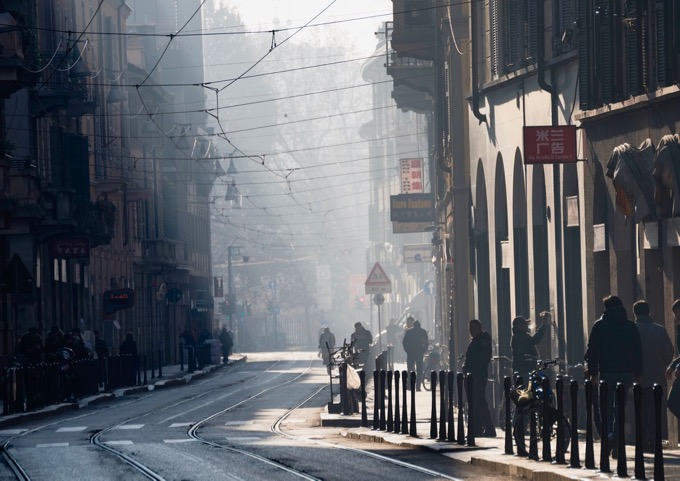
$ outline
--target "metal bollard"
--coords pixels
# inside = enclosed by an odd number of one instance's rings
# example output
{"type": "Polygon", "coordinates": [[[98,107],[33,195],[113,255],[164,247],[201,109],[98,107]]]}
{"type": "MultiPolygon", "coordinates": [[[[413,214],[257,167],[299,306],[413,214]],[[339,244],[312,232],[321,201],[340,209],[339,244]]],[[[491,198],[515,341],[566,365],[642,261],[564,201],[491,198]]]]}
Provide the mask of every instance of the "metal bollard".
{"type": "Polygon", "coordinates": [[[626,389],[625,385],[621,383],[617,383],[616,387],[617,407],[618,405],[617,417],[616,421],[618,426],[617,452],[617,477],[628,477],[627,472],[627,464],[625,446],[625,413],[626,393],[626,389]]]}
{"type": "Polygon", "coordinates": [[[593,414],[593,386],[591,380],[586,380],[584,384],[586,407],[586,438],[585,461],[585,469],[595,469],[594,452],[593,414]]]}
{"type": "Polygon", "coordinates": [[[641,409],[642,403],[642,387],[636,383],[633,386],[634,409],[635,423],[635,464],[634,462],[635,479],[646,479],[645,475],[642,430],[642,413],[641,409]]]}
{"type": "Polygon", "coordinates": [[[194,351],[194,346],[188,346],[187,349],[187,354],[188,358],[187,363],[187,369],[189,373],[191,373],[195,372],[196,368],[196,361],[194,351]]]}
{"type": "Polygon", "coordinates": [[[361,400],[361,427],[368,427],[367,411],[366,400],[366,372],[362,369],[358,372],[360,380],[360,386],[361,392],[360,390],[361,400]]]}
{"type": "Polygon", "coordinates": [[[654,454],[654,481],[664,481],[665,477],[663,457],[661,439],[662,441],[662,402],[663,390],[661,385],[654,384],[653,389],[654,401],[655,423],[654,454]]]}
{"type": "Polygon", "coordinates": [[[475,429],[474,406],[473,391],[474,381],[473,376],[469,373],[467,373],[465,378],[466,382],[466,388],[468,412],[468,429],[467,444],[469,447],[476,446],[475,441],[475,429]]]}
{"type": "Polygon", "coordinates": [[[379,379],[380,375],[377,369],[373,371],[374,400],[373,419],[372,430],[378,430],[379,428],[379,383],[380,385],[379,379]]]}
{"type": "Polygon", "coordinates": [[[507,376],[504,377],[504,382],[505,420],[505,454],[514,454],[513,443],[512,438],[511,415],[511,407],[510,405],[511,401],[510,396],[511,386],[512,380],[507,376]]]}
{"type": "Polygon", "coordinates": [[[407,396],[408,378],[408,374],[406,370],[402,370],[402,401],[403,399],[402,408],[402,421],[401,434],[408,434],[409,430],[408,419],[407,412],[408,414],[407,403],[407,396]]]}
{"type": "Polygon", "coordinates": [[[607,403],[608,387],[606,382],[600,380],[599,389],[599,395],[601,419],[601,436],[600,469],[601,472],[607,473],[611,472],[609,460],[608,429],[607,418],[608,420],[607,403]]]}
{"type": "Polygon", "coordinates": [[[556,433],[557,434],[556,445],[555,464],[565,464],[565,450],[566,452],[564,434],[564,427],[561,421],[563,419],[564,409],[563,401],[564,379],[562,376],[558,376],[556,382],[557,409],[558,417],[556,433]]]}
{"type": "Polygon", "coordinates": [[[455,441],[454,410],[454,375],[453,371],[448,371],[447,376],[447,390],[448,394],[447,398],[448,402],[448,434],[447,439],[450,443],[455,441]]]}
{"type": "Polygon", "coordinates": [[[430,439],[437,439],[437,419],[436,402],[437,380],[437,374],[434,370],[430,372],[431,384],[431,407],[430,430],[430,439]]]}
{"type": "Polygon", "coordinates": [[[387,401],[388,399],[387,408],[387,431],[392,432],[393,430],[393,414],[392,407],[393,409],[392,400],[392,389],[393,371],[389,370],[387,373],[387,401]]]}
{"type": "Polygon", "coordinates": [[[579,451],[578,430],[578,385],[577,381],[572,379],[570,382],[571,417],[571,424],[572,428],[571,433],[571,444],[570,467],[573,468],[581,468],[579,451]]]}
{"type": "Polygon", "coordinates": [[[464,417],[463,410],[464,412],[463,395],[463,388],[464,374],[459,372],[456,376],[457,376],[457,403],[458,413],[457,444],[461,445],[465,444],[464,417]]]}
{"type": "Polygon", "coordinates": [[[394,416],[394,420],[393,433],[399,433],[401,428],[400,409],[400,405],[399,401],[400,397],[400,371],[394,371],[394,385],[395,383],[394,391],[395,395],[394,416]]]}
{"type": "Polygon", "coordinates": [[[443,441],[447,439],[446,426],[446,416],[447,412],[446,397],[446,374],[444,370],[440,370],[439,375],[440,397],[440,404],[439,427],[439,439],[443,441]]]}
{"type": "Polygon", "coordinates": [[[385,397],[386,375],[386,371],[383,369],[381,369],[380,374],[380,386],[379,384],[380,392],[380,407],[379,428],[382,432],[386,429],[385,404],[385,397]]]}
{"type": "Polygon", "coordinates": [[[409,435],[412,437],[417,437],[416,411],[415,400],[416,378],[416,373],[411,371],[410,376],[411,400],[411,414],[409,435]]]}
{"type": "Polygon", "coordinates": [[[550,389],[550,380],[546,377],[542,379],[543,398],[542,402],[543,406],[543,417],[542,424],[543,428],[541,433],[542,443],[542,460],[548,462],[552,462],[551,445],[551,431],[548,427],[551,425],[549,408],[550,408],[549,398],[547,394],[550,389]]]}

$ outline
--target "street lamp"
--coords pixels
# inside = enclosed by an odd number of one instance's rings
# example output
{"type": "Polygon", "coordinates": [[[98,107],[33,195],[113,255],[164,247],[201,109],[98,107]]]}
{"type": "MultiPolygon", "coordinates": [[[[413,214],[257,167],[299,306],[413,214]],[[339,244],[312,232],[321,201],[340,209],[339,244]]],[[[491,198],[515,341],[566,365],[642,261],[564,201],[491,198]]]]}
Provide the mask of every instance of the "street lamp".
{"type": "Polygon", "coordinates": [[[229,166],[227,170],[227,174],[231,177],[231,184],[228,185],[225,200],[231,203],[232,209],[240,209],[242,206],[242,201],[243,197],[236,186],[236,181],[235,177],[238,173],[234,163],[234,159],[233,157],[236,149],[228,156],[230,161],[229,166]]]}

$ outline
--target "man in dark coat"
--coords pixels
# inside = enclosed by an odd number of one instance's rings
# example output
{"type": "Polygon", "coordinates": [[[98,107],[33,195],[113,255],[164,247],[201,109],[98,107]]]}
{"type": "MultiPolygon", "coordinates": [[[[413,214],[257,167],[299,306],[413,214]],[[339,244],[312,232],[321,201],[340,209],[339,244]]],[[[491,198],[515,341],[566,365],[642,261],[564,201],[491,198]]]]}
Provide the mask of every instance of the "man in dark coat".
{"type": "MultiPolygon", "coordinates": [[[[605,310],[601,318],[594,323],[589,337],[585,359],[587,363],[586,378],[590,378],[596,386],[598,379],[607,383],[607,429],[608,437],[611,442],[610,447],[615,445],[619,427],[615,421],[618,413],[618,406],[614,403],[616,384],[621,382],[627,389],[631,387],[634,380],[639,380],[643,372],[642,346],[639,332],[634,322],[628,320],[626,310],[620,298],[614,295],[606,297],[603,301],[605,310]]],[[[612,450],[612,456],[616,458],[618,453],[615,447],[612,450]]]]}
{"type": "Polygon", "coordinates": [[[423,372],[423,357],[428,348],[429,342],[427,331],[422,328],[419,321],[415,321],[412,328],[408,329],[405,333],[402,342],[403,347],[407,355],[407,368],[408,372],[416,372],[416,390],[420,391],[421,387],[423,372]]]}
{"type": "MultiPolygon", "coordinates": [[[[645,300],[638,300],[633,306],[633,311],[635,315],[635,323],[640,336],[644,361],[640,383],[642,390],[642,430],[643,448],[646,452],[653,453],[654,447],[654,405],[653,388],[654,384],[664,385],[664,375],[666,368],[673,359],[674,349],[665,327],[654,322],[650,314],[650,305],[645,300]]],[[[662,399],[662,426],[666,426],[665,413],[665,399],[662,399]]]]}
{"type": "Polygon", "coordinates": [[[480,320],[474,319],[469,322],[469,331],[472,338],[466,350],[463,370],[464,374],[471,374],[473,379],[472,400],[474,405],[475,413],[473,426],[475,435],[482,437],[495,437],[496,434],[486,398],[486,390],[488,375],[488,368],[492,354],[492,340],[490,334],[484,330],[480,320]]]}
{"type": "Polygon", "coordinates": [[[536,346],[543,339],[547,329],[550,324],[550,312],[544,311],[538,316],[541,324],[533,336],[530,334],[529,325],[530,321],[521,316],[516,317],[512,322],[512,334],[511,345],[513,361],[512,363],[513,371],[518,373],[522,376],[525,383],[529,381],[529,373],[536,369],[536,362],[539,357],[539,353],[536,346]]]}
{"type": "Polygon", "coordinates": [[[134,339],[134,336],[132,332],[127,332],[125,340],[120,344],[119,349],[119,354],[124,355],[131,355],[131,368],[129,372],[129,385],[133,386],[136,385],[137,374],[138,364],[138,354],[137,345],[134,339]]]}
{"type": "Polygon", "coordinates": [[[219,336],[219,339],[221,343],[221,349],[223,356],[223,364],[228,364],[228,358],[233,346],[233,340],[231,335],[229,331],[223,326],[219,336]]]}

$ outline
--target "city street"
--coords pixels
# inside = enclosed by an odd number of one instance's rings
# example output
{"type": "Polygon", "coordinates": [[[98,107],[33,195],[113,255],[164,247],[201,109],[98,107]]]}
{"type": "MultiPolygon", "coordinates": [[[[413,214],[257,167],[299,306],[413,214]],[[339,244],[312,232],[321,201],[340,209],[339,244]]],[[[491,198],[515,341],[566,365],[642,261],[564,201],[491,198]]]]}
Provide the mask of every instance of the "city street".
{"type": "Polygon", "coordinates": [[[320,417],[329,396],[325,371],[314,353],[249,354],[247,361],[218,369],[185,385],[123,396],[38,420],[25,422],[0,430],[6,452],[16,460],[15,472],[5,461],[0,474],[0,479],[66,480],[163,479],[167,480],[274,479],[321,479],[326,480],[371,479],[414,480],[425,479],[501,479],[498,474],[435,454],[388,444],[348,439],[338,428],[320,428],[320,417]]]}

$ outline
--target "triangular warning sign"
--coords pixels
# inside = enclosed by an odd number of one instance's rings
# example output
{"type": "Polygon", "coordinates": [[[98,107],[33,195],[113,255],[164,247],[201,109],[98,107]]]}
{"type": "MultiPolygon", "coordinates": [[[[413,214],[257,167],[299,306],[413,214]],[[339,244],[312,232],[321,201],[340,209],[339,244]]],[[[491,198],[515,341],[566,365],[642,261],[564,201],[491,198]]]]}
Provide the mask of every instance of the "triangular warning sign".
{"type": "Polygon", "coordinates": [[[376,262],[368,276],[364,286],[382,286],[391,285],[391,282],[387,275],[378,262],[376,262]]]}

